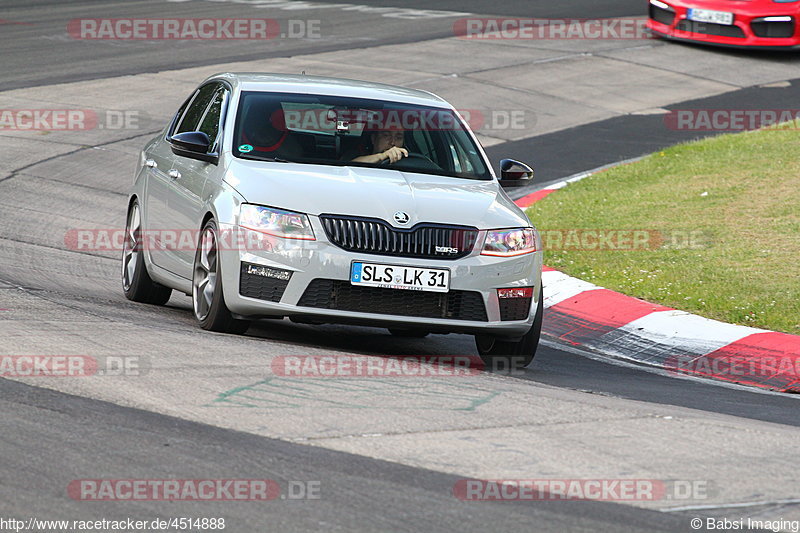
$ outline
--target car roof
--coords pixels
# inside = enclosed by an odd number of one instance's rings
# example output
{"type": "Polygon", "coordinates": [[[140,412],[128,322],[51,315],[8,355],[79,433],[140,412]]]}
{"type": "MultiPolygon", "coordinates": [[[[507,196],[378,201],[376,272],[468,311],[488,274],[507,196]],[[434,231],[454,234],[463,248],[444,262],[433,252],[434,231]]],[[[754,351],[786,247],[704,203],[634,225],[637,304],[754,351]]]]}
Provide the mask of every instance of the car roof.
{"type": "Polygon", "coordinates": [[[223,79],[242,91],[263,91],[289,93],[316,94],[328,96],[337,96],[380,100],[408,104],[413,104],[450,109],[452,106],[440,97],[425,91],[379,83],[340,78],[307,75],[303,74],[263,73],[228,73],[215,74],[206,80],[223,79]]]}

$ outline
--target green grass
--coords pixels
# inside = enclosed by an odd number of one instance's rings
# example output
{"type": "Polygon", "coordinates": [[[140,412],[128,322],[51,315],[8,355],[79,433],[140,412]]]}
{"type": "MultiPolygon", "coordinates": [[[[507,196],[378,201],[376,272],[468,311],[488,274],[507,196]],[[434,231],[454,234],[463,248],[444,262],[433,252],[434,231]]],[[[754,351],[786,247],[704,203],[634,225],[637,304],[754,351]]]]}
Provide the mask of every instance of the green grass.
{"type": "Polygon", "coordinates": [[[574,276],[626,294],[723,321],[800,334],[800,131],[784,128],[720,136],[672,147],[634,164],[617,167],[571,185],[543,199],[527,211],[539,230],[604,229],[657,230],[667,237],[665,244],[646,250],[587,250],[553,246],[556,242],[545,238],[545,264],[574,276]],[[682,237],[696,231],[693,246],[686,246],[682,237]],[[673,235],[680,237],[673,243],[669,237],[673,235]]]}

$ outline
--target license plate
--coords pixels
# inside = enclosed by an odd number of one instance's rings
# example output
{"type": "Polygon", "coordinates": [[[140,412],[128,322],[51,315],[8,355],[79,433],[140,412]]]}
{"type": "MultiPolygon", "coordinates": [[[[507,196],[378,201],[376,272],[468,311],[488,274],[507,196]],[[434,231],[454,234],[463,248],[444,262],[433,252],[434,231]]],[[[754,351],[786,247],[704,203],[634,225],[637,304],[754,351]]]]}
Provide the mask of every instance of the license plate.
{"type": "Polygon", "coordinates": [[[391,265],[357,262],[353,262],[351,269],[351,284],[354,285],[396,289],[415,290],[421,291],[440,292],[449,292],[450,271],[446,269],[426,268],[391,265]]]}
{"type": "Polygon", "coordinates": [[[726,12],[702,9],[688,9],[687,18],[692,21],[712,23],[727,25],[732,25],[734,20],[734,14],[730,12],[726,12]]]}

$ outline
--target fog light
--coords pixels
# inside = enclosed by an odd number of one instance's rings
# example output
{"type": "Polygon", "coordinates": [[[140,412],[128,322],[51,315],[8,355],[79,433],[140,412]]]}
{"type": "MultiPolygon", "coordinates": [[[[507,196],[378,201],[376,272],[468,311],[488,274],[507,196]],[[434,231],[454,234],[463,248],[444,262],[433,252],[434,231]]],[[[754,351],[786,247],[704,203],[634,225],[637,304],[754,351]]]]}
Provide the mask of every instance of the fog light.
{"type": "Polygon", "coordinates": [[[502,288],[498,289],[498,297],[502,299],[511,298],[532,298],[533,292],[533,287],[522,287],[520,288],[502,288]]]}
{"type": "Polygon", "coordinates": [[[289,281],[292,275],[292,271],[280,269],[249,263],[242,263],[242,270],[245,274],[284,281],[289,281]]]}

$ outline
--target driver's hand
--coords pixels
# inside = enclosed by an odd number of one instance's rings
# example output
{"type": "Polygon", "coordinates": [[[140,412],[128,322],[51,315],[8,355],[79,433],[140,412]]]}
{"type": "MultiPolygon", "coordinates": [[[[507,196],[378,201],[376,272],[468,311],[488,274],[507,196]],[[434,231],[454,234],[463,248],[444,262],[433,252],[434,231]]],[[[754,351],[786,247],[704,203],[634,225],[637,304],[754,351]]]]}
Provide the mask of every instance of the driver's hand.
{"type": "Polygon", "coordinates": [[[390,163],[392,164],[396,162],[405,157],[408,157],[408,152],[406,149],[397,147],[392,147],[381,153],[387,158],[388,158],[390,163]]]}

